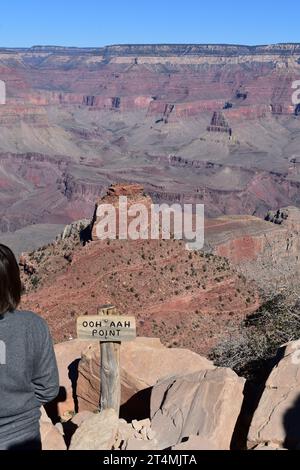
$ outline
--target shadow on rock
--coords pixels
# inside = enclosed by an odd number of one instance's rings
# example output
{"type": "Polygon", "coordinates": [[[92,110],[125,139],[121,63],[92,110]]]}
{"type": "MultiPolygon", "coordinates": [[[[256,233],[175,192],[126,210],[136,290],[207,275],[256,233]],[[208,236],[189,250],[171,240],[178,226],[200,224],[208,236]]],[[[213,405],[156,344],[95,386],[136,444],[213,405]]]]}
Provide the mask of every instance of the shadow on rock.
{"type": "Polygon", "coordinates": [[[279,348],[275,357],[269,360],[263,360],[252,364],[252,369],[256,371],[254,380],[246,382],[244,390],[244,398],[241,412],[237,421],[231,443],[231,450],[247,449],[247,439],[253,417],[255,412],[259,405],[260,400],[265,389],[265,385],[273,369],[281,360],[284,356],[285,348],[279,348]]]}
{"type": "Polygon", "coordinates": [[[60,387],[59,389],[59,393],[55,400],[49,403],[44,406],[46,412],[48,416],[51,420],[53,424],[59,423],[60,422],[60,418],[59,413],[58,404],[66,401],[67,397],[67,392],[65,387],[60,387]]]}
{"type": "Polygon", "coordinates": [[[77,389],[78,373],[78,369],[80,361],[80,359],[75,359],[68,367],[68,376],[71,382],[72,388],[72,396],[74,403],[74,410],[76,414],[78,411],[78,406],[77,389]]]}
{"type": "Polygon", "coordinates": [[[141,420],[146,419],[150,417],[150,401],[151,397],[152,387],[148,388],[140,391],[133,396],[125,403],[121,406],[120,411],[120,418],[124,418],[127,422],[131,422],[134,420],[141,420]]]}
{"type": "Polygon", "coordinates": [[[290,409],[288,409],[284,416],[283,421],[284,426],[286,435],[284,442],[283,447],[289,450],[295,450],[295,449],[299,450],[300,446],[300,394],[290,409]]]}

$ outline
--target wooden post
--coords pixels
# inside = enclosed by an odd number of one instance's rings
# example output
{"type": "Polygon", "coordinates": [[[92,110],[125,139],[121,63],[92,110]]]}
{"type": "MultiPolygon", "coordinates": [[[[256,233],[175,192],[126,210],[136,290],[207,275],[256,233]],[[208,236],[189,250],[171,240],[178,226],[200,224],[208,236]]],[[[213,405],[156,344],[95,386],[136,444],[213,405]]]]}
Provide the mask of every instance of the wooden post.
{"type": "MultiPolygon", "coordinates": [[[[100,399],[100,411],[111,408],[115,410],[118,416],[120,411],[121,394],[120,371],[120,342],[100,342],[100,352],[101,356],[100,375],[101,392],[100,399]]],[[[97,314],[102,316],[109,315],[117,315],[117,309],[112,305],[104,305],[104,306],[99,307],[97,314]]]]}
{"type": "Polygon", "coordinates": [[[116,308],[111,305],[103,305],[97,309],[97,315],[86,315],[77,317],[77,337],[82,340],[100,342],[101,365],[100,374],[100,383],[101,387],[99,404],[100,410],[113,408],[119,416],[121,396],[120,373],[120,346],[122,341],[133,341],[136,337],[136,320],[134,316],[130,316],[118,315],[116,308]]]}

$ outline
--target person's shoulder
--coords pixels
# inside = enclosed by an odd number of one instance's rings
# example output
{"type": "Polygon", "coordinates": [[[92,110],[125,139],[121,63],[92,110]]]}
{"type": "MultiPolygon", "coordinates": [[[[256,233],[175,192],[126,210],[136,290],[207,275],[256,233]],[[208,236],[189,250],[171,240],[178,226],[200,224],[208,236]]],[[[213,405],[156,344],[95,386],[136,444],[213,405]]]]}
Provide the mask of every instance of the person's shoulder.
{"type": "Polygon", "coordinates": [[[27,323],[33,326],[34,326],[46,329],[48,328],[46,321],[39,315],[31,311],[21,310],[17,310],[12,313],[12,315],[15,320],[23,323],[27,323]]]}

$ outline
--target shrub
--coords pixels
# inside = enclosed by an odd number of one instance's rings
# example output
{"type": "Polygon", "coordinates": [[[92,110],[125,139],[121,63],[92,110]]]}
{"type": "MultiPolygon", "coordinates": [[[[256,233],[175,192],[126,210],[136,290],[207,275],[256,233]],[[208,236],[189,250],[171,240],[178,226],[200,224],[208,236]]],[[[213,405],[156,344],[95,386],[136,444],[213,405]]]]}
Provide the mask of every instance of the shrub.
{"type": "Polygon", "coordinates": [[[33,287],[37,287],[39,283],[39,280],[37,276],[33,276],[31,279],[31,282],[33,287]]]}
{"type": "Polygon", "coordinates": [[[237,373],[244,376],[249,379],[257,379],[262,369],[266,367],[275,356],[278,348],[286,342],[300,338],[300,302],[292,303],[281,294],[279,294],[266,301],[258,310],[244,320],[235,334],[223,338],[221,342],[211,351],[210,358],[219,366],[232,368],[237,373]]]}

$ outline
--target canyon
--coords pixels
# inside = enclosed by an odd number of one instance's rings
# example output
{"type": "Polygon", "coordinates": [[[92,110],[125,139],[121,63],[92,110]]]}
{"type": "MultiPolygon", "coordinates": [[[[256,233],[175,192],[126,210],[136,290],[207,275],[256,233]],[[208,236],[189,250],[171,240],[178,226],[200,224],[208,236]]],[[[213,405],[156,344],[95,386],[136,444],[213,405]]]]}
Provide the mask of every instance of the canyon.
{"type": "Polygon", "coordinates": [[[187,347],[193,351],[207,356],[220,340],[236,333],[248,316],[252,314],[268,299],[274,298],[281,293],[286,297],[286,304],[299,298],[300,262],[300,209],[292,206],[268,212],[264,220],[254,216],[225,216],[205,220],[205,244],[202,250],[188,250],[184,240],[177,240],[171,235],[170,239],[119,239],[118,225],[115,239],[98,239],[96,227],[100,220],[97,215],[97,205],[108,204],[118,209],[120,195],[127,197],[128,208],[141,203],[150,213],[152,200],[141,185],[111,185],[106,194],[96,202],[89,218],[79,220],[65,227],[56,240],[42,246],[36,250],[22,253],[19,260],[24,288],[22,307],[37,312],[46,319],[56,342],[75,338],[76,316],[96,314],[99,305],[114,304],[122,314],[133,314],[137,316],[138,334],[146,336],[157,335],[165,345],[187,347]]]}
{"type": "MultiPolygon", "coordinates": [[[[189,251],[182,240],[99,240],[95,229],[97,205],[107,203],[118,206],[120,195],[127,195],[128,204],[142,204],[149,209],[151,199],[142,186],[118,184],[110,187],[106,195],[96,201],[90,217],[69,224],[53,242],[31,252],[22,254],[19,261],[24,289],[21,308],[36,312],[46,319],[56,344],[55,349],[59,367],[61,394],[41,419],[43,449],[96,449],[149,450],[171,448],[176,450],[193,449],[240,449],[271,450],[298,446],[299,430],[292,427],[297,411],[294,401],[296,394],[296,380],[290,388],[280,384],[275,394],[272,385],[278,374],[297,373],[298,363],[287,362],[292,350],[298,355],[299,340],[284,346],[278,354],[280,358],[269,357],[273,368],[269,380],[264,379],[257,384],[237,375],[228,365],[210,361],[215,347],[223,346],[231,354],[228,338],[234,343],[247,322],[258,316],[266,295],[276,296],[281,290],[286,296],[287,287],[293,289],[298,300],[300,209],[291,206],[267,213],[264,220],[254,216],[225,216],[206,220],[206,245],[202,251],[189,251]],[[116,305],[120,313],[136,315],[138,339],[121,345],[121,420],[112,409],[99,412],[100,384],[100,346],[76,339],[76,317],[97,313],[99,306],[108,303],[116,305]],[[217,403],[218,414],[211,402],[212,395],[217,403]],[[257,400],[258,406],[254,411],[253,405],[257,400]]],[[[289,304],[286,300],[283,312],[289,312],[289,304]]],[[[265,363],[266,377],[270,366],[265,363]]],[[[298,318],[297,310],[292,315],[298,318]]]]}
{"type": "Polygon", "coordinates": [[[96,198],[103,196],[111,183],[131,182],[141,184],[155,202],[204,203],[207,217],[242,214],[263,217],[269,209],[299,205],[299,180],[298,151],[300,139],[298,108],[292,101],[293,83],[300,75],[300,44],[280,44],[266,46],[187,45],[120,45],[97,48],[34,47],[26,49],[0,49],[0,79],[6,83],[6,104],[0,107],[0,231],[18,254],[22,251],[18,239],[26,237],[28,248],[37,248],[43,239],[47,244],[56,229],[81,217],[89,217],[96,198]]]}
{"type": "MultiPolygon", "coordinates": [[[[240,322],[260,306],[260,292],[254,281],[249,280],[223,257],[208,252],[187,250],[184,241],[172,238],[168,240],[99,240],[95,237],[97,220],[92,213],[90,219],[86,219],[70,225],[55,241],[32,252],[21,254],[20,264],[25,292],[22,299],[22,308],[35,311],[45,318],[50,327],[55,342],[66,341],[76,336],[76,318],[81,315],[96,315],[99,305],[114,304],[121,314],[132,314],[136,316],[138,335],[158,336],[166,346],[186,347],[198,353],[207,355],[211,349],[225,333],[235,331],[240,322]],[[85,239],[83,233],[90,234],[85,239]]],[[[151,200],[142,187],[135,185],[124,186],[114,185],[99,202],[118,205],[118,194],[127,194],[129,206],[136,203],[143,204],[148,208],[151,200]]]]}
{"type": "MultiPolygon", "coordinates": [[[[238,377],[230,355],[245,353],[239,339],[253,319],[259,319],[266,301],[282,293],[284,313],[297,318],[300,272],[300,173],[299,169],[300,119],[299,105],[292,102],[293,84],[300,77],[300,44],[279,44],[266,46],[199,45],[119,45],[100,48],[72,48],[37,46],[27,49],[0,49],[0,79],[6,83],[6,103],[0,106],[0,242],[11,246],[18,258],[24,290],[21,308],[34,311],[47,320],[54,340],[60,375],[60,384],[68,389],[66,401],[58,404],[59,415],[56,430],[48,417],[43,416],[42,435],[51,434],[54,441],[48,448],[102,448],[103,442],[93,443],[91,436],[98,425],[104,430],[102,419],[114,435],[105,448],[189,448],[257,448],[272,447],[289,448],[298,445],[299,435],[285,443],[283,426],[276,426],[293,404],[284,387],[274,394],[272,385],[278,369],[282,375],[290,346],[283,352],[268,381],[262,380],[238,377]],[[149,209],[151,203],[199,203],[205,206],[205,243],[202,250],[188,251],[184,240],[101,240],[96,237],[97,207],[103,203],[118,204],[119,195],[127,195],[129,204],[140,203],[149,209]],[[99,397],[99,348],[76,340],[76,317],[84,315],[94,315],[102,304],[114,304],[121,314],[135,315],[138,339],[130,345],[122,345],[122,404],[127,422],[110,413],[91,415],[97,409],[99,397]],[[151,392],[151,402],[143,421],[131,413],[146,391],[151,392]],[[69,367],[77,366],[77,416],[69,367]],[[212,354],[221,345],[228,356],[222,361],[212,354]],[[67,430],[64,440],[61,431],[64,424],[77,429],[72,439],[67,430]],[[261,406],[247,415],[249,402],[257,399],[261,406]],[[216,396],[222,413],[214,412],[210,396],[216,396]],[[183,419],[181,427],[177,423],[173,409],[180,409],[183,419]],[[276,407],[282,392],[285,396],[283,409],[276,407]],[[196,414],[189,413],[192,403],[199,403],[196,414]],[[268,427],[274,414],[275,426],[268,427]],[[270,395],[274,407],[267,404],[270,395]]],[[[253,333],[247,365],[256,354],[259,326],[253,322],[249,336],[253,333]]],[[[274,342],[260,360],[272,360],[281,338],[276,331],[274,342]]],[[[288,335],[290,319],[283,316],[274,326],[288,335]]],[[[288,340],[296,340],[297,328],[288,340]]],[[[260,343],[270,341],[262,335],[260,343]]]]}

